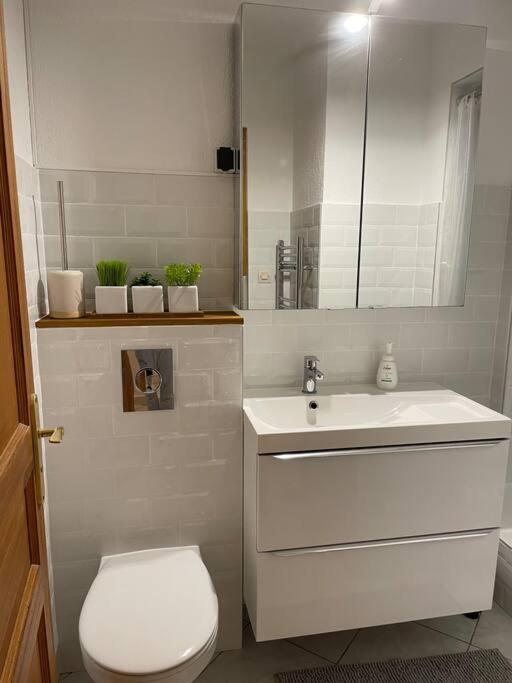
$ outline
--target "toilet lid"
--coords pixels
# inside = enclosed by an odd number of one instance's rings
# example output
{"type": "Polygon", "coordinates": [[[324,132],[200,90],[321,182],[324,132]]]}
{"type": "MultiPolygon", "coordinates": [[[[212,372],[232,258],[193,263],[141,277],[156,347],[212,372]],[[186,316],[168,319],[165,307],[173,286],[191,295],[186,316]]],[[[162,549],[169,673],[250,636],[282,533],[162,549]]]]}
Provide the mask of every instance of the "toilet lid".
{"type": "Polygon", "coordinates": [[[183,665],[201,651],[211,639],[217,627],[218,611],[217,597],[207,570],[196,547],[185,547],[144,551],[103,558],[100,570],[89,591],[81,612],[79,628],[81,646],[100,667],[115,672],[129,675],[158,673],[183,665]]]}

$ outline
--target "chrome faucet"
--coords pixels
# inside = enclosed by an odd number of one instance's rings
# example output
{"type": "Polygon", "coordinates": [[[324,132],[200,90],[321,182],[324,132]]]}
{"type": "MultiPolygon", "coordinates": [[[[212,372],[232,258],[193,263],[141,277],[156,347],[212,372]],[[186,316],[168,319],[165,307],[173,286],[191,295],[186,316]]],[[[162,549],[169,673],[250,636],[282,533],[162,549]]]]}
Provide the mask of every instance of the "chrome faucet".
{"type": "Polygon", "coordinates": [[[304,356],[304,369],[302,393],[309,394],[315,394],[317,391],[317,382],[323,380],[324,375],[318,368],[319,359],[315,356],[304,356]]]}

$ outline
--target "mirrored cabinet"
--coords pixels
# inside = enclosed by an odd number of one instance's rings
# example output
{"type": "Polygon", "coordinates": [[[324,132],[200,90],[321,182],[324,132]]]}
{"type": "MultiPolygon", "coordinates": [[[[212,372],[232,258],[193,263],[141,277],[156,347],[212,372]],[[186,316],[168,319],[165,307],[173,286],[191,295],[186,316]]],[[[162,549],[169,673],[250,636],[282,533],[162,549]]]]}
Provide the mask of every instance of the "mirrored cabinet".
{"type": "Polygon", "coordinates": [[[241,151],[238,240],[239,263],[238,298],[241,309],[321,309],[417,306],[457,306],[464,305],[486,34],[482,27],[401,20],[391,18],[249,4],[243,4],[236,27],[236,134],[241,151]]]}

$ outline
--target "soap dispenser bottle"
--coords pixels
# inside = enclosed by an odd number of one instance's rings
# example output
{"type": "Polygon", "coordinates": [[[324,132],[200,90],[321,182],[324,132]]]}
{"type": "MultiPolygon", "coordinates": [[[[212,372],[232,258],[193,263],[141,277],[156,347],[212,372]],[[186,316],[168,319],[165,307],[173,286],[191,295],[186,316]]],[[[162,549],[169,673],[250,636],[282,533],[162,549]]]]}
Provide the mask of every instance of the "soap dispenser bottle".
{"type": "Polygon", "coordinates": [[[398,383],[398,375],[396,362],[392,352],[393,343],[389,341],[386,345],[386,352],[382,357],[378,369],[376,383],[379,388],[388,391],[395,389],[398,383]]]}

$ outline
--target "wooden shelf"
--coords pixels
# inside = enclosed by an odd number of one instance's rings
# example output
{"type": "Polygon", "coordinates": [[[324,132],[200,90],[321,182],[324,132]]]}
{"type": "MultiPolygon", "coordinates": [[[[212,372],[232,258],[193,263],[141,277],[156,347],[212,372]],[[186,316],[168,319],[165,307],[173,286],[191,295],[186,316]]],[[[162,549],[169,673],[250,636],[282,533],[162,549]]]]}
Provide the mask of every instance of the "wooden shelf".
{"type": "Polygon", "coordinates": [[[233,311],[203,311],[195,313],[168,313],[138,314],[134,313],[101,315],[91,313],[81,318],[63,319],[52,318],[48,315],[36,321],[36,327],[42,329],[80,327],[112,327],[137,326],[209,325],[243,325],[243,318],[233,311]]]}

